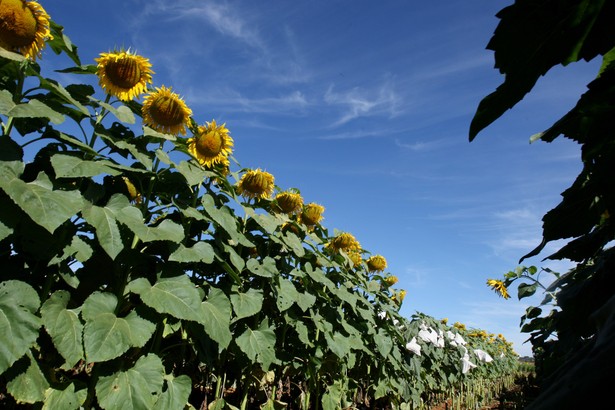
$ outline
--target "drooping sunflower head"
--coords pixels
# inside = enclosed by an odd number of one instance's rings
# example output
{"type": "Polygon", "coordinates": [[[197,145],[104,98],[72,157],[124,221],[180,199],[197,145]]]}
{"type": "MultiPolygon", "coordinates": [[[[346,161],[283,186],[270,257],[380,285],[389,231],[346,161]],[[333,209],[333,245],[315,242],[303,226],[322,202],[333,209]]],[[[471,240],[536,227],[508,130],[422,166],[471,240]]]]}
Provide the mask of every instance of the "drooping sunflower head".
{"type": "Polygon", "coordinates": [[[398,282],[398,278],[396,276],[390,275],[392,276],[388,276],[384,279],[385,283],[389,286],[392,286],[396,284],[398,282]]]}
{"type": "Polygon", "coordinates": [[[500,280],[490,279],[488,280],[487,281],[487,285],[493,289],[495,291],[502,297],[506,299],[510,298],[510,295],[509,295],[506,287],[503,281],[500,280]]]}
{"type": "Polygon", "coordinates": [[[348,254],[348,256],[352,262],[353,266],[354,267],[355,267],[361,264],[363,261],[361,253],[358,251],[350,251],[348,254]]]}
{"type": "Polygon", "coordinates": [[[404,289],[401,290],[393,295],[391,299],[398,305],[401,305],[406,295],[406,290],[402,290],[404,289]]]}
{"type": "Polygon", "coordinates": [[[340,234],[335,237],[327,244],[327,248],[336,251],[342,250],[348,253],[355,251],[359,251],[361,248],[360,244],[352,234],[345,232],[340,234]]]}
{"type": "Polygon", "coordinates": [[[294,192],[286,191],[277,194],[275,198],[275,209],[287,214],[295,214],[301,211],[303,204],[303,199],[300,194],[294,192]]]}
{"type": "Polygon", "coordinates": [[[114,96],[123,101],[128,101],[139,96],[147,91],[147,84],[152,82],[152,74],[151,65],[148,59],[129,51],[115,51],[107,53],[101,53],[99,58],[94,59],[97,63],[97,74],[101,87],[109,94],[114,96]]]}
{"type": "Polygon", "coordinates": [[[322,215],[325,209],[324,207],[318,204],[314,203],[309,203],[304,207],[300,216],[301,222],[308,226],[312,226],[318,224],[323,219],[322,215]]]}
{"type": "Polygon", "coordinates": [[[247,198],[259,198],[263,199],[270,198],[274,190],[274,176],[267,172],[258,169],[254,170],[250,170],[243,174],[237,186],[237,193],[247,198]]]}
{"type": "Polygon", "coordinates": [[[186,135],[186,126],[188,126],[192,112],[181,98],[169,88],[163,86],[148,94],[145,98],[142,109],[144,124],[160,132],[176,135],[180,133],[186,135]]]}
{"type": "Polygon", "coordinates": [[[466,329],[466,325],[462,323],[458,322],[455,322],[453,325],[453,327],[457,328],[457,329],[465,331],[466,329]]]}
{"type": "Polygon", "coordinates": [[[32,60],[40,56],[41,52],[45,45],[45,40],[51,37],[50,30],[49,16],[43,8],[36,1],[22,0],[0,0],[0,47],[20,54],[32,60]]]}
{"type": "Polygon", "coordinates": [[[189,152],[195,157],[200,164],[206,167],[212,167],[216,164],[228,163],[228,157],[232,152],[233,140],[230,136],[230,131],[224,126],[227,124],[217,125],[215,119],[210,122],[206,122],[206,124],[198,127],[196,132],[193,137],[187,140],[189,152]]]}
{"type": "Polygon", "coordinates": [[[375,255],[368,258],[367,262],[368,270],[371,272],[381,272],[385,270],[387,266],[387,262],[385,258],[383,256],[379,255],[375,255]]]}

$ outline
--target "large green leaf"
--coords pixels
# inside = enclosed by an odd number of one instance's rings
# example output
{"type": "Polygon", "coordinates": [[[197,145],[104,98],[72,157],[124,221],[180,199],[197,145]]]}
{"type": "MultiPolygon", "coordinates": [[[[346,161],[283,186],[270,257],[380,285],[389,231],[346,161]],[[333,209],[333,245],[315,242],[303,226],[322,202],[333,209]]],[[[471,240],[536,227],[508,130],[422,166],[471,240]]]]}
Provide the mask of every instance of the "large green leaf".
{"type": "Polygon", "coordinates": [[[108,204],[104,207],[93,206],[85,207],[82,212],[83,216],[88,223],[93,226],[96,231],[96,238],[101,246],[112,259],[115,259],[122,250],[124,246],[122,242],[120,231],[115,218],[116,213],[121,211],[124,207],[122,202],[118,203],[120,197],[125,198],[125,195],[116,194],[109,200],[108,204]]]}
{"type": "Polygon", "coordinates": [[[30,217],[35,222],[45,228],[52,233],[63,223],[80,211],[84,203],[84,199],[78,191],[64,191],[54,190],[52,184],[46,174],[40,173],[34,181],[27,183],[15,176],[9,179],[4,179],[4,175],[0,174],[0,186],[14,202],[24,210],[30,217]]]}
{"type": "Polygon", "coordinates": [[[110,104],[101,101],[91,96],[87,96],[90,100],[96,103],[110,112],[121,122],[129,124],[135,124],[135,117],[131,110],[126,105],[122,105],[116,108],[110,104]]]}
{"type": "Polygon", "coordinates": [[[187,276],[182,275],[174,277],[161,278],[152,286],[146,279],[142,278],[137,279],[130,283],[127,290],[139,294],[143,303],[160,313],[169,315],[179,319],[195,321],[202,323],[203,319],[201,307],[202,297],[196,287],[187,276]]]}
{"type": "Polygon", "coordinates": [[[31,100],[26,103],[18,104],[14,104],[12,94],[7,90],[0,90],[0,114],[6,115],[7,117],[24,118],[49,118],[50,121],[56,124],[61,124],[64,120],[64,116],[46,105],[40,101],[36,100],[31,100]]]}
{"type": "Polygon", "coordinates": [[[174,409],[181,410],[185,409],[192,389],[192,382],[189,376],[183,375],[176,377],[172,375],[167,375],[164,377],[165,381],[165,388],[163,392],[159,397],[153,409],[156,410],[172,410],[174,409]]]}
{"type": "Polygon", "coordinates": [[[117,175],[122,173],[109,165],[114,165],[110,161],[102,160],[93,161],[85,160],[73,155],[57,154],[51,157],[51,162],[57,177],[90,177],[102,174],[117,175]]]}
{"type": "Polygon", "coordinates": [[[15,399],[19,403],[36,403],[44,400],[45,396],[45,391],[49,388],[49,384],[41,370],[38,364],[33,358],[29,352],[27,355],[29,362],[27,369],[8,382],[6,386],[7,390],[15,399]]]}
{"type": "Polygon", "coordinates": [[[122,209],[121,213],[117,213],[115,216],[118,221],[124,224],[131,230],[144,242],[148,242],[166,240],[173,242],[181,242],[184,237],[184,231],[182,226],[168,219],[163,220],[158,226],[154,227],[146,225],[143,221],[143,214],[139,209],[133,206],[128,206],[122,209]]]}
{"type": "Polygon", "coordinates": [[[219,350],[225,349],[229,344],[232,339],[232,335],[230,329],[231,303],[223,291],[219,289],[211,287],[207,297],[201,305],[202,317],[201,321],[207,334],[219,344],[219,350]]]}
{"type": "Polygon", "coordinates": [[[70,294],[66,291],[57,291],[46,301],[41,308],[41,313],[46,331],[51,337],[55,347],[65,360],[64,368],[68,369],[72,367],[80,360],[84,358],[83,343],[83,326],[79,318],[79,310],[67,309],[67,306],[70,300],[70,294]]]}
{"type": "Polygon", "coordinates": [[[184,262],[197,262],[212,263],[215,255],[213,247],[208,242],[198,242],[188,249],[180,243],[178,248],[169,256],[169,261],[184,262]]]}
{"type": "Polygon", "coordinates": [[[133,310],[124,318],[117,317],[114,312],[117,305],[117,299],[114,295],[109,293],[95,292],[86,299],[82,308],[82,315],[86,321],[83,338],[86,358],[89,363],[111,360],[121,355],[131,347],[141,347],[145,345],[155,330],[155,324],[142,318],[133,310]]]}
{"type": "Polygon", "coordinates": [[[152,409],[161,393],[164,380],[164,367],[161,360],[158,356],[151,354],[142,357],[137,361],[133,367],[125,371],[120,371],[110,376],[100,377],[96,385],[96,396],[100,405],[103,409],[110,410],[120,409],[123,410],[137,410],[152,409]]]}
{"type": "Polygon", "coordinates": [[[10,367],[15,361],[24,355],[37,339],[41,325],[41,319],[35,314],[40,305],[40,300],[36,291],[29,285],[21,281],[9,280],[0,283],[0,374],[10,367]]]}
{"type": "Polygon", "coordinates": [[[232,240],[245,246],[252,247],[254,246],[238,229],[236,216],[235,216],[230,208],[226,206],[217,207],[213,197],[206,193],[202,198],[202,204],[206,213],[230,236],[232,240]]]}
{"type": "Polygon", "coordinates": [[[257,313],[262,309],[263,299],[263,294],[262,290],[250,289],[244,293],[233,293],[230,297],[237,320],[239,319],[251,316],[257,313]]]}
{"type": "Polygon", "coordinates": [[[275,355],[275,347],[276,337],[273,328],[268,325],[267,321],[263,321],[258,329],[255,330],[248,328],[245,332],[235,339],[236,343],[243,352],[247,355],[250,360],[262,364],[263,370],[267,371],[270,365],[276,360],[275,355]]]}
{"type": "Polygon", "coordinates": [[[247,266],[248,270],[256,275],[263,277],[269,278],[273,277],[277,274],[278,270],[277,271],[276,263],[274,259],[268,256],[266,256],[261,262],[256,259],[249,259],[246,266],[247,266]]]}
{"type": "Polygon", "coordinates": [[[299,293],[296,289],[294,285],[288,280],[280,276],[279,281],[279,286],[277,295],[276,300],[276,304],[280,312],[283,312],[292,306],[296,302],[299,297],[299,293]]]}
{"type": "Polygon", "coordinates": [[[564,65],[582,59],[590,60],[598,55],[607,53],[615,44],[615,28],[612,22],[614,11],[613,1],[603,0],[581,0],[561,2],[560,0],[545,0],[543,1],[517,1],[499,12],[498,16],[501,20],[487,47],[495,52],[495,66],[505,75],[505,80],[496,90],[481,101],[470,127],[470,140],[474,139],[477,134],[521,100],[533,87],[538,79],[553,67],[560,64],[564,65]]]}
{"type": "Polygon", "coordinates": [[[75,410],[81,408],[87,397],[87,388],[82,387],[75,391],[75,384],[71,383],[63,389],[49,388],[45,391],[45,397],[42,409],[45,410],[55,410],[59,409],[66,410],[75,410]]]}

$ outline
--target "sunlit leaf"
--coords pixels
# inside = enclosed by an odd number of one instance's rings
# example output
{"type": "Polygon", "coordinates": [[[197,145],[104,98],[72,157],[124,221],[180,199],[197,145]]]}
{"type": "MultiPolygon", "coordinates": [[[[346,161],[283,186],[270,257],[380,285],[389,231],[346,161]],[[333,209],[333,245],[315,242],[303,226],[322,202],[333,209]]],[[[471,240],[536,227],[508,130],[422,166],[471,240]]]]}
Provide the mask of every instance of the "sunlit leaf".
{"type": "Polygon", "coordinates": [[[255,361],[262,364],[263,370],[267,371],[269,367],[275,360],[275,350],[274,350],[276,339],[275,333],[272,328],[269,327],[266,322],[263,322],[259,328],[255,330],[249,328],[243,333],[235,339],[236,342],[239,347],[248,357],[251,361],[255,361]]]}
{"type": "Polygon", "coordinates": [[[251,316],[257,313],[261,310],[263,302],[263,294],[262,290],[250,289],[244,293],[233,293],[230,297],[233,308],[237,319],[239,319],[251,316]]]}
{"type": "Polygon", "coordinates": [[[114,312],[117,304],[117,298],[111,293],[94,292],[83,304],[82,313],[86,322],[83,336],[85,353],[88,363],[106,361],[118,357],[132,347],[143,347],[155,330],[155,324],[142,318],[133,310],[124,318],[117,317],[114,312]]]}
{"type": "Polygon", "coordinates": [[[66,291],[57,291],[48,298],[41,308],[41,312],[44,326],[47,332],[51,337],[55,347],[65,360],[66,362],[63,368],[71,368],[80,360],[84,359],[83,342],[82,334],[83,332],[83,326],[79,318],[79,311],[66,308],[70,300],[70,294],[66,291]]]}
{"type": "Polygon", "coordinates": [[[206,332],[213,340],[217,342],[219,346],[219,350],[225,349],[229,344],[233,337],[230,330],[231,303],[223,291],[216,288],[211,287],[207,297],[201,305],[202,317],[202,322],[206,332]]]}
{"type": "Polygon", "coordinates": [[[160,313],[167,314],[179,319],[203,322],[204,319],[202,315],[201,304],[202,298],[197,289],[187,276],[182,275],[175,277],[161,278],[152,286],[146,279],[142,278],[137,279],[129,284],[128,290],[138,294],[143,302],[160,313]]]}
{"type": "Polygon", "coordinates": [[[64,121],[64,116],[38,100],[31,100],[26,103],[19,104],[15,104],[11,93],[7,90],[0,90],[0,114],[6,115],[7,117],[24,118],[48,118],[52,123],[59,124],[64,121]]]}
{"type": "Polygon", "coordinates": [[[165,388],[163,392],[159,397],[153,409],[156,410],[183,410],[188,402],[189,397],[192,390],[192,382],[189,376],[183,375],[176,377],[169,375],[164,376],[165,382],[165,388]]]}
{"type": "Polygon", "coordinates": [[[197,262],[212,263],[214,259],[214,249],[208,242],[198,242],[191,247],[187,248],[180,244],[177,250],[174,251],[169,257],[169,261],[182,262],[197,262]]]}
{"type": "Polygon", "coordinates": [[[41,319],[35,314],[40,306],[40,300],[36,291],[29,285],[23,282],[14,280],[9,280],[0,283],[0,375],[17,360],[24,355],[35,342],[39,334],[39,329],[41,325],[41,319]]]}
{"type": "Polygon", "coordinates": [[[125,371],[120,371],[110,376],[104,376],[99,378],[95,388],[98,401],[102,408],[109,410],[115,409],[132,410],[152,409],[161,393],[164,380],[164,367],[160,358],[152,354],[140,357],[133,367],[125,371]]]}
{"type": "Polygon", "coordinates": [[[55,410],[59,409],[68,410],[75,410],[81,408],[87,397],[87,388],[83,387],[76,390],[75,383],[71,383],[63,389],[49,388],[45,392],[45,397],[42,409],[45,410],[55,410]]]}
{"type": "Polygon", "coordinates": [[[62,191],[54,190],[49,178],[44,173],[40,173],[34,181],[27,183],[16,177],[11,179],[4,179],[0,174],[0,187],[8,194],[10,198],[28,214],[33,221],[42,226],[52,233],[63,223],[80,211],[84,203],[84,199],[78,191],[62,191]]]}
{"type": "Polygon", "coordinates": [[[36,361],[29,353],[27,356],[29,363],[27,369],[8,382],[6,386],[8,392],[14,397],[17,402],[26,403],[36,403],[44,400],[45,396],[45,391],[49,388],[49,384],[36,361]]]}

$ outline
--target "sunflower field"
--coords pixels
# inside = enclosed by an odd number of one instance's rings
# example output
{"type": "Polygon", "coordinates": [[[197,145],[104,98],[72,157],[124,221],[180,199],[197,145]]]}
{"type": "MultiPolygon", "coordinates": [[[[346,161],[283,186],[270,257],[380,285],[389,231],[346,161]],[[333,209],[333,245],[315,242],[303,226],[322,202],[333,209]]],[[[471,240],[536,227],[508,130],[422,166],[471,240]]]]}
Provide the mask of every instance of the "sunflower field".
{"type": "Polygon", "coordinates": [[[0,336],[0,404],[1,408],[85,409],[268,409],[427,408],[445,401],[455,408],[476,408],[513,383],[518,357],[504,337],[418,313],[409,319],[398,314],[406,292],[395,287],[398,278],[386,272],[386,258],[369,253],[350,232],[329,231],[323,224],[325,206],[304,200],[298,189],[276,187],[274,175],[260,169],[241,169],[233,156],[233,138],[226,124],[201,119],[169,85],[155,86],[150,60],[126,48],[103,53],[91,64],[81,62],[73,42],[36,1],[0,0],[0,8],[0,336]],[[44,56],[63,59],[66,68],[58,71],[84,80],[66,85],[46,75],[44,56]]]}

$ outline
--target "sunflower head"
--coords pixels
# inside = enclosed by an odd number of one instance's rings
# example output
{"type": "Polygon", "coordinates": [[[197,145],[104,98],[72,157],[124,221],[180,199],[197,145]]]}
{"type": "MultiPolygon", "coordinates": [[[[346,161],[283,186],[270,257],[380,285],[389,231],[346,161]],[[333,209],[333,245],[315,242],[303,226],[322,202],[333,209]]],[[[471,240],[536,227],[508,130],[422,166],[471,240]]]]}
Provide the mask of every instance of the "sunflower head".
{"type": "Polygon", "coordinates": [[[318,204],[314,203],[309,203],[304,207],[300,216],[301,222],[308,226],[312,226],[318,224],[323,219],[322,215],[325,209],[324,207],[318,204]]]}
{"type": "Polygon", "coordinates": [[[228,163],[228,157],[232,152],[233,140],[230,136],[230,131],[224,126],[227,124],[217,125],[215,119],[210,122],[206,122],[206,124],[198,127],[196,132],[193,137],[187,140],[189,152],[195,157],[200,164],[206,167],[212,167],[216,164],[228,163]]]}
{"type": "Polygon", "coordinates": [[[400,291],[393,295],[391,299],[398,305],[401,305],[406,295],[406,290],[400,290],[400,291]]]}
{"type": "Polygon", "coordinates": [[[259,198],[263,199],[270,198],[273,193],[274,187],[274,176],[267,172],[258,169],[254,170],[250,170],[243,174],[238,184],[237,189],[237,193],[247,198],[259,198]]]}
{"type": "Polygon", "coordinates": [[[488,280],[487,281],[487,285],[493,289],[495,291],[502,297],[506,299],[510,298],[510,295],[509,295],[506,287],[503,281],[500,280],[490,279],[488,280]]]}
{"type": "Polygon", "coordinates": [[[353,235],[345,232],[338,235],[334,238],[327,245],[328,248],[337,251],[342,250],[348,253],[359,251],[361,248],[359,243],[353,235]]]}
{"type": "Polygon", "coordinates": [[[301,211],[303,204],[303,199],[299,193],[286,191],[277,194],[275,198],[275,202],[276,206],[275,209],[287,214],[295,214],[301,211]]]}
{"type": "Polygon", "coordinates": [[[441,319],[440,323],[444,325],[447,325],[448,321],[448,318],[444,318],[442,319],[441,319]]]}
{"type": "Polygon", "coordinates": [[[458,322],[455,322],[453,325],[453,327],[457,328],[457,329],[465,331],[466,329],[466,325],[462,323],[458,322]]]}
{"type": "Polygon", "coordinates": [[[129,51],[115,51],[107,53],[101,53],[99,58],[94,59],[97,63],[97,74],[101,87],[109,94],[114,96],[123,101],[128,101],[146,92],[148,83],[152,84],[152,74],[151,65],[148,59],[129,51]]]}
{"type": "Polygon", "coordinates": [[[385,258],[383,256],[379,255],[375,255],[368,258],[367,262],[368,270],[371,272],[381,272],[385,270],[387,266],[387,262],[385,258]]]}
{"type": "Polygon", "coordinates": [[[392,276],[388,276],[384,279],[385,283],[389,286],[392,286],[396,284],[398,282],[398,278],[396,276],[390,275],[392,276]]]}
{"type": "Polygon", "coordinates": [[[348,256],[352,262],[353,266],[354,267],[355,267],[361,264],[363,261],[361,253],[358,251],[350,251],[348,254],[348,256]]]}
{"type": "Polygon", "coordinates": [[[186,127],[189,123],[192,112],[181,98],[169,88],[162,86],[147,95],[143,103],[142,112],[144,124],[160,132],[176,135],[180,133],[186,135],[186,127]]]}
{"type": "Polygon", "coordinates": [[[44,47],[46,38],[51,38],[49,16],[43,8],[36,1],[16,0],[0,0],[0,47],[19,53],[28,58],[33,60],[37,57],[40,57],[41,51],[44,47]]]}

